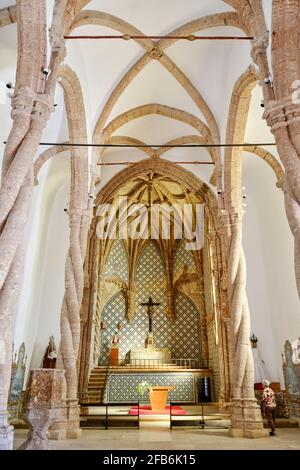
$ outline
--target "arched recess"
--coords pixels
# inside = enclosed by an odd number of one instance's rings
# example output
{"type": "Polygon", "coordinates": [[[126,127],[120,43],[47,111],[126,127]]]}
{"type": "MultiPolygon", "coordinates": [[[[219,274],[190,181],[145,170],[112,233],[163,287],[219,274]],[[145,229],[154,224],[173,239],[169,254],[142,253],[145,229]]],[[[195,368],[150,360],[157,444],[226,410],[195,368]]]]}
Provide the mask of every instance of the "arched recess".
{"type": "MultiPolygon", "coordinates": [[[[96,200],[96,206],[112,202],[114,198],[120,191],[126,182],[131,181],[150,173],[154,173],[170,179],[190,191],[198,195],[204,202],[207,225],[205,230],[207,234],[206,240],[208,244],[207,249],[211,260],[210,273],[214,273],[215,297],[210,315],[211,321],[215,321],[218,331],[218,341],[216,345],[220,362],[221,400],[229,400],[230,390],[227,331],[227,320],[228,316],[221,278],[226,275],[226,266],[223,262],[222,253],[222,242],[217,220],[217,199],[208,185],[198,179],[195,175],[173,163],[157,158],[148,158],[126,168],[113,177],[105,187],[98,194],[96,200]]],[[[81,318],[83,326],[82,333],[82,345],[80,361],[80,376],[79,389],[80,397],[84,396],[87,385],[90,369],[94,365],[90,363],[93,332],[92,328],[94,311],[97,297],[97,285],[99,277],[99,268],[101,261],[99,261],[100,240],[96,237],[97,217],[94,216],[89,235],[89,245],[88,254],[85,261],[86,272],[89,280],[89,291],[86,290],[81,312],[81,318]]]]}

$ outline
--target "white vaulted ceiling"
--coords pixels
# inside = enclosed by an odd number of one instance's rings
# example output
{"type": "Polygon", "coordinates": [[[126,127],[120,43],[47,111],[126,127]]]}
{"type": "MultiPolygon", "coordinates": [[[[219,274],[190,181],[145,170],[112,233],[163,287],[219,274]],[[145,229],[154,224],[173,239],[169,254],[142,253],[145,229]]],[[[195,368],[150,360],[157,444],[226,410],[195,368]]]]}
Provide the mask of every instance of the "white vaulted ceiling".
{"type": "MultiPolygon", "coordinates": [[[[235,83],[251,62],[249,41],[176,41],[164,51],[202,96],[213,114],[217,124],[221,142],[225,142],[227,120],[231,95],[235,83]]],[[[78,74],[82,87],[85,101],[90,141],[99,116],[111,94],[119,82],[128,71],[147,51],[135,41],[113,40],[79,40],[67,42],[68,53],[66,61],[78,74]]],[[[163,0],[138,0],[93,0],[84,7],[86,11],[96,11],[111,15],[122,20],[119,31],[98,25],[89,25],[81,26],[72,31],[72,35],[116,35],[125,33],[123,21],[147,35],[165,35],[193,20],[212,14],[235,11],[225,2],[220,0],[163,0]]],[[[107,119],[106,123],[132,108],[151,103],[156,103],[174,107],[192,114],[205,121],[202,111],[184,88],[159,60],[152,60],[143,68],[127,86],[113,107],[107,119]]],[[[193,128],[179,121],[151,114],[128,123],[117,130],[113,135],[123,135],[136,138],[146,143],[165,143],[172,139],[187,135],[197,134],[193,128]]],[[[174,149],[163,155],[165,159],[182,160],[211,159],[205,149],[174,149]]],[[[104,160],[114,159],[118,161],[144,158],[144,154],[136,150],[106,150],[104,160]]],[[[219,27],[192,32],[204,36],[217,35],[246,35],[240,29],[232,27],[219,27]]],[[[261,133],[264,128],[267,134],[267,126],[261,118],[262,111],[259,107],[248,120],[255,122],[261,133]]],[[[102,169],[103,182],[107,181],[120,167],[102,169]]],[[[201,175],[207,182],[212,171],[212,167],[201,167],[201,175]]],[[[200,169],[187,166],[199,174],[200,169]]]]}
{"type": "MultiPolygon", "coordinates": [[[[229,106],[234,84],[251,63],[249,41],[194,41],[178,40],[163,51],[174,63],[201,95],[211,111],[216,121],[221,142],[225,142],[229,106]]],[[[128,41],[116,40],[88,40],[68,41],[66,62],[78,75],[84,96],[89,140],[93,140],[95,126],[107,101],[120,81],[132,66],[147,52],[140,44],[133,40],[128,41]]],[[[218,0],[92,0],[85,7],[85,11],[103,12],[102,21],[105,15],[111,15],[121,21],[119,30],[97,25],[89,25],[81,26],[72,31],[70,35],[117,35],[126,32],[127,23],[147,35],[165,35],[190,22],[206,16],[235,11],[226,1],[218,0]]],[[[119,115],[133,108],[150,103],[156,103],[180,109],[201,119],[207,124],[201,110],[195,101],[178,81],[158,59],[149,61],[126,87],[112,108],[106,120],[106,124],[119,115]]],[[[119,128],[113,135],[124,135],[138,139],[147,143],[165,143],[172,139],[187,135],[197,134],[196,130],[179,121],[152,114],[141,118],[134,120],[119,128]]],[[[7,81],[14,81],[13,72],[16,59],[16,24],[0,29],[0,40],[3,52],[3,62],[7,64],[10,70],[1,67],[0,78],[7,81]]],[[[68,140],[62,93],[58,89],[56,100],[58,106],[44,135],[44,140],[53,142],[68,140]]],[[[262,117],[262,110],[259,106],[262,91],[258,89],[256,93],[256,106],[252,108],[249,116],[247,137],[252,141],[270,141],[271,136],[262,117]]],[[[166,153],[163,157],[181,161],[198,159],[206,160],[211,158],[205,149],[175,149],[166,153]]],[[[136,150],[106,150],[104,159],[124,160],[130,158],[134,160],[144,158],[144,154],[136,150]]],[[[246,35],[240,29],[229,26],[198,30],[193,30],[193,34],[210,35],[246,35]]],[[[119,168],[101,169],[104,180],[109,179],[119,168]]],[[[212,167],[201,167],[201,176],[208,182],[212,167]]],[[[54,0],[47,0],[49,23],[54,0]]],[[[0,0],[0,8],[11,5],[10,1],[0,0]]],[[[270,0],[264,2],[268,19],[270,7],[270,0]]],[[[1,136],[5,139],[9,126],[6,127],[1,136]]],[[[188,166],[192,170],[199,174],[200,168],[188,166]]]]}

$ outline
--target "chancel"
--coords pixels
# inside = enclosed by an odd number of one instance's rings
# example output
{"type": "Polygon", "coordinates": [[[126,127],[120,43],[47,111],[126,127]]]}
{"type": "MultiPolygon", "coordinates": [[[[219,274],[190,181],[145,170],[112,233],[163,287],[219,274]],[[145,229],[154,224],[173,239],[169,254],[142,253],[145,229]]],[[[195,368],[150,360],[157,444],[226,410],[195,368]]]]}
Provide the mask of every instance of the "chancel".
{"type": "Polygon", "coordinates": [[[238,437],[236,447],[300,448],[299,429],[300,403],[300,313],[300,244],[299,34],[300,0],[254,0],[0,0],[0,125],[1,177],[0,198],[0,449],[72,449],[147,445],[180,448],[201,449],[207,445],[207,434],[188,429],[212,426],[218,428],[208,438],[219,448],[234,448],[228,437],[238,437]],[[287,427],[269,439],[266,417],[260,405],[266,378],[274,389],[278,427],[287,427]],[[247,438],[267,437],[254,447],[247,438]],[[120,431],[121,427],[136,429],[135,434],[120,431]],[[185,432],[172,432],[179,425],[185,432]]]}

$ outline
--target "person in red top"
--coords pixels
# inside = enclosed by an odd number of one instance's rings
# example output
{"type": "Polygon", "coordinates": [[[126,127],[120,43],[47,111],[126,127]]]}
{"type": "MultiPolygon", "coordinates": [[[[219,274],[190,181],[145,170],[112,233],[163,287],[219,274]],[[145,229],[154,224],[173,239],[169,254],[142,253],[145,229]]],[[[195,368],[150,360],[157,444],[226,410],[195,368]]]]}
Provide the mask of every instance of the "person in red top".
{"type": "Polygon", "coordinates": [[[274,436],[276,435],[275,430],[275,420],[276,406],[275,395],[274,391],[270,388],[270,384],[268,380],[263,380],[262,384],[264,388],[262,398],[262,403],[265,414],[269,425],[271,429],[270,434],[270,436],[274,436]]]}

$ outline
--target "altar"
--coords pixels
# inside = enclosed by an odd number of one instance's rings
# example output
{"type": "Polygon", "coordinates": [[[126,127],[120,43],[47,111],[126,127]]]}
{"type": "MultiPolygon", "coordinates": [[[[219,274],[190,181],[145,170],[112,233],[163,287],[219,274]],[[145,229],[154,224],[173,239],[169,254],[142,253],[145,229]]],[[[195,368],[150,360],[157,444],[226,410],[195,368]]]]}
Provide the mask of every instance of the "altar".
{"type": "Polygon", "coordinates": [[[150,389],[150,398],[151,410],[156,411],[162,411],[166,409],[169,391],[173,391],[176,390],[176,386],[151,386],[150,389]]]}
{"type": "Polygon", "coordinates": [[[126,354],[126,358],[125,363],[137,366],[142,366],[144,365],[148,367],[155,366],[161,364],[171,364],[171,353],[170,349],[166,348],[158,348],[152,347],[154,348],[136,348],[131,350],[126,354]]]}

